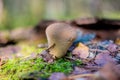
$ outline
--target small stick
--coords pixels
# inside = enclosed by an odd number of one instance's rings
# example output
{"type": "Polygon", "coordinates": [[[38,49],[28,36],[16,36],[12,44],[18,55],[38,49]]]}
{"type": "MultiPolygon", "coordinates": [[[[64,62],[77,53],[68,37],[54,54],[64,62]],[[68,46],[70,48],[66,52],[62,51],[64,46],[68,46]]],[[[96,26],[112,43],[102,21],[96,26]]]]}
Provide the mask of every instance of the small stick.
{"type": "Polygon", "coordinates": [[[76,59],[71,57],[64,57],[67,59],[71,60],[76,61],[76,59]]]}
{"type": "Polygon", "coordinates": [[[47,48],[46,51],[48,51],[55,46],[55,42],[54,44],[47,48]]]}
{"type": "Polygon", "coordinates": [[[96,44],[95,55],[93,59],[94,61],[97,55],[97,52],[98,46],[96,43],[95,46],[96,44]]]}
{"type": "Polygon", "coordinates": [[[79,74],[81,75],[77,75],[69,76],[68,79],[74,79],[86,77],[95,77],[95,75],[93,74],[79,74]]]}
{"type": "MultiPolygon", "coordinates": [[[[108,50],[102,50],[98,49],[97,48],[97,52],[103,52],[101,53],[108,52],[108,50]]],[[[95,52],[96,50],[96,49],[90,49],[90,51],[95,52]]]]}

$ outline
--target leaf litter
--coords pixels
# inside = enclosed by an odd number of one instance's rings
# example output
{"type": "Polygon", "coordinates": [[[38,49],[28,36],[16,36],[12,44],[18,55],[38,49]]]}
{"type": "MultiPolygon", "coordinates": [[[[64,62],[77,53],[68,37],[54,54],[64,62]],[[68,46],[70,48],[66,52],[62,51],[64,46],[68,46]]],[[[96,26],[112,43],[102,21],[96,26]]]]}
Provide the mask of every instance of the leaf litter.
{"type": "MultiPolygon", "coordinates": [[[[73,61],[81,60],[82,62],[82,64],[78,65],[72,63],[73,65],[73,69],[69,74],[61,73],[63,72],[58,72],[52,73],[50,77],[46,79],[38,78],[36,79],[39,80],[120,80],[120,44],[120,40],[118,37],[115,41],[111,40],[97,41],[93,39],[97,36],[95,35],[97,34],[91,33],[84,34],[80,32],[82,31],[78,31],[79,35],[78,37],[69,49],[68,52],[68,54],[64,57],[68,60],[72,62],[73,61]]],[[[33,55],[36,53],[31,54],[31,57],[30,55],[29,59],[34,58],[36,58],[36,56],[40,58],[42,57],[44,61],[49,62],[47,63],[52,63],[55,61],[51,58],[52,56],[53,55],[45,55],[49,52],[46,51],[48,50],[44,50],[42,53],[42,54],[46,54],[44,55],[33,55]]],[[[45,48],[49,45],[45,44],[40,44],[42,45],[38,45],[38,47],[43,48],[45,48]]],[[[4,64],[2,59],[0,57],[0,65],[2,65],[4,64]]],[[[12,52],[11,53],[19,51],[16,49],[10,49],[10,50],[14,51],[12,52]]],[[[34,77],[34,72],[32,76],[34,77]]],[[[8,50],[9,50],[9,48],[7,49],[8,50]]],[[[3,52],[2,50],[1,52],[3,52]]]]}
{"type": "MultiPolygon", "coordinates": [[[[86,34],[84,34],[84,37],[82,36],[83,34],[80,33],[79,38],[78,38],[73,42],[72,46],[68,49],[68,54],[64,57],[70,61],[82,60],[82,64],[78,65],[74,65],[73,67],[73,71],[67,75],[63,73],[57,72],[52,73],[48,80],[119,80],[120,78],[120,74],[118,69],[120,69],[120,66],[118,66],[120,62],[120,46],[113,41],[114,40],[110,40],[98,41],[94,40],[95,36],[96,35],[92,33],[86,34]]],[[[43,59],[45,61],[49,63],[53,63],[54,62],[54,58],[53,60],[52,55],[49,54],[49,49],[47,49],[42,52],[42,55],[40,55],[43,59]]]]}
{"type": "MultiPolygon", "coordinates": [[[[96,27],[95,29],[97,29],[101,28],[102,29],[97,31],[94,30],[95,33],[89,33],[83,34],[81,30],[78,30],[78,35],[76,39],[73,43],[71,47],[68,50],[68,54],[64,57],[70,61],[82,60],[82,64],[78,65],[74,65],[73,67],[73,71],[71,73],[67,74],[62,73],[58,72],[53,73],[48,79],[49,80],[120,80],[120,45],[119,32],[117,35],[117,33],[119,30],[115,32],[115,30],[111,32],[111,30],[109,30],[103,31],[104,28],[111,29],[111,27],[107,25],[109,24],[113,24],[112,21],[110,21],[106,19],[103,20],[103,23],[101,23],[102,19],[90,18],[86,19],[74,20],[67,22],[68,23],[78,28],[78,27],[82,26],[87,28],[96,27]],[[115,37],[118,37],[115,41],[111,40],[109,40],[110,38],[115,39],[115,37]],[[113,38],[111,35],[111,33],[116,35],[113,38]],[[97,38],[102,40],[96,40],[93,38],[97,38]],[[89,25],[92,24],[93,24],[93,26],[89,25]],[[101,25],[97,24],[100,23],[101,25]],[[108,21],[108,23],[105,22],[108,21]],[[86,55],[83,55],[84,54],[86,55]]],[[[116,27],[115,24],[114,24],[112,29],[116,27]]],[[[117,26],[119,26],[118,24],[117,26]]]]}
{"type": "Polygon", "coordinates": [[[50,76],[50,80],[55,80],[51,77],[57,78],[55,79],[57,80],[120,80],[120,65],[119,67],[120,59],[120,53],[119,49],[120,47],[119,45],[114,43],[114,41],[110,40],[104,40],[106,41],[101,41],[100,43],[100,41],[96,43],[92,42],[92,41],[87,44],[89,42],[83,43],[78,43],[78,45],[77,46],[73,46],[76,47],[71,51],[72,55],[68,57],[72,60],[76,60],[78,59],[82,61],[82,65],[72,67],[74,68],[74,69],[71,74],[67,75],[63,77],[62,76],[58,78],[56,77],[60,74],[58,73],[59,74],[54,73],[50,76]]]}

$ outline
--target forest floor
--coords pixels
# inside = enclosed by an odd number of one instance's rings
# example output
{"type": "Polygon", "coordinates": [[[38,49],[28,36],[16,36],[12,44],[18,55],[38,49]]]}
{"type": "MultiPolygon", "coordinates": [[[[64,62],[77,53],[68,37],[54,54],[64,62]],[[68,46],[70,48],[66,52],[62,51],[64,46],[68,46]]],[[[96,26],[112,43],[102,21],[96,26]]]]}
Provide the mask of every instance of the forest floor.
{"type": "Polygon", "coordinates": [[[1,31],[0,36],[0,79],[3,80],[120,80],[120,24],[119,26],[120,21],[111,21],[110,20],[111,24],[105,24],[108,22],[106,21],[98,25],[95,19],[79,19],[81,20],[63,21],[73,26],[73,28],[77,28],[81,30],[82,34],[79,38],[79,42],[75,45],[73,44],[69,49],[66,55],[63,57],[59,59],[49,62],[44,61],[44,56],[43,58],[40,54],[47,48],[47,43],[45,35],[45,30],[48,25],[54,22],[60,22],[58,21],[52,21],[54,20],[40,22],[35,28],[17,29],[10,32],[8,31],[1,31]],[[88,28],[87,29],[87,30],[82,28],[84,27],[88,28]],[[78,26],[84,26],[81,28],[78,26]],[[42,28],[42,31],[38,31],[41,30],[42,28]],[[95,34],[92,33],[94,32],[95,34]]]}

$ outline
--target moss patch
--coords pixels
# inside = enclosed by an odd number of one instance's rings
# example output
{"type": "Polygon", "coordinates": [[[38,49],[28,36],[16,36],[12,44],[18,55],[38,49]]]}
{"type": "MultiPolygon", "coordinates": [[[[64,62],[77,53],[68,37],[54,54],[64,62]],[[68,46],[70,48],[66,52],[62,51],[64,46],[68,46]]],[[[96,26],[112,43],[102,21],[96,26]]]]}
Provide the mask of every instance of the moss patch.
{"type": "Polygon", "coordinates": [[[73,66],[76,65],[80,65],[81,63],[81,61],[70,61],[66,59],[62,58],[55,61],[54,63],[50,64],[46,62],[44,62],[41,58],[29,59],[28,58],[22,59],[18,58],[16,59],[8,60],[2,67],[1,65],[0,74],[1,80],[20,80],[32,78],[36,79],[37,78],[46,78],[50,76],[53,72],[62,72],[66,74],[70,73],[73,69],[73,66]]]}

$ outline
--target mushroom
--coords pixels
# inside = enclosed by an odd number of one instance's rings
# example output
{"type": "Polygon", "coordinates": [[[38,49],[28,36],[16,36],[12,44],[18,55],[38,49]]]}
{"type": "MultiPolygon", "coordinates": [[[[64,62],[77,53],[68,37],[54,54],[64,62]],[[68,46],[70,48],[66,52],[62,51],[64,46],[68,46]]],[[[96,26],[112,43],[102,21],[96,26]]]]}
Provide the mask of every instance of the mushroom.
{"type": "Polygon", "coordinates": [[[60,58],[64,56],[69,48],[72,44],[75,39],[76,39],[77,35],[76,30],[69,25],[65,23],[54,23],[50,25],[49,25],[46,30],[46,34],[48,42],[48,47],[52,47],[49,49],[49,54],[53,55],[54,58],[60,58]]]}

